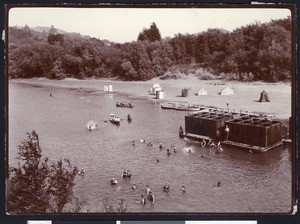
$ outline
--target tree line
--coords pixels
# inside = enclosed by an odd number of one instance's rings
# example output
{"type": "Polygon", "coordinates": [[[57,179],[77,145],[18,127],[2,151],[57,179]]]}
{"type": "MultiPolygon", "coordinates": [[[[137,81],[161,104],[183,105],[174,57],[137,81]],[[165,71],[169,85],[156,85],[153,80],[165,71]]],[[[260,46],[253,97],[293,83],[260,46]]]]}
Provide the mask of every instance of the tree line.
{"type": "Polygon", "coordinates": [[[175,66],[180,65],[199,68],[212,74],[214,78],[228,78],[243,81],[254,81],[259,80],[271,82],[278,81],[287,81],[291,79],[292,68],[291,17],[283,19],[273,20],[268,23],[257,23],[238,28],[231,32],[221,29],[212,29],[196,34],[178,34],[171,38],[161,38],[160,31],[154,22],[148,28],[140,32],[136,41],[121,44],[89,37],[74,33],[58,33],[53,26],[48,32],[37,32],[26,26],[24,28],[10,27],[8,49],[9,55],[8,66],[9,78],[18,78],[45,77],[52,79],[62,79],[68,77],[83,79],[92,77],[97,78],[117,78],[121,80],[147,80],[163,75],[175,66]]]}

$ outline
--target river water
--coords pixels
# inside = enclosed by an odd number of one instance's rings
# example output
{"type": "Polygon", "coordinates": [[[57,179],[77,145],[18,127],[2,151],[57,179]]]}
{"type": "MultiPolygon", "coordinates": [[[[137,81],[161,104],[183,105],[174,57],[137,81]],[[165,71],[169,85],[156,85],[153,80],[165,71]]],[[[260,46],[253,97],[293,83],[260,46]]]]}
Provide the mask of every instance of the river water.
{"type": "Polygon", "coordinates": [[[102,202],[107,198],[117,201],[123,198],[129,212],[146,213],[283,213],[291,211],[292,177],[292,155],[290,146],[283,145],[262,154],[258,153],[251,154],[247,150],[225,147],[223,152],[219,154],[215,153],[210,154],[208,148],[203,148],[196,142],[192,142],[187,146],[186,142],[178,137],[178,129],[181,124],[184,128],[184,117],[188,112],[168,110],[161,110],[159,102],[142,98],[119,94],[105,94],[100,91],[81,91],[77,89],[46,87],[14,83],[9,83],[9,165],[16,166],[17,147],[26,137],[26,133],[36,130],[39,135],[44,156],[48,156],[51,161],[56,161],[61,158],[69,158],[72,164],[86,172],[84,177],[78,176],[76,180],[75,193],[84,202],[82,212],[99,213],[103,211],[102,202]],[[142,205],[139,202],[147,184],[155,196],[155,203],[142,205]],[[119,127],[107,121],[111,112],[123,118],[119,127]],[[134,108],[115,108],[116,101],[132,101],[134,108]],[[86,127],[86,123],[91,120],[98,122],[99,128],[90,132],[86,127]],[[129,169],[133,175],[132,179],[122,179],[120,175],[124,169],[129,169]],[[167,156],[166,148],[170,148],[170,144],[174,145],[178,152],[167,156]],[[118,186],[111,186],[109,180],[115,176],[119,181],[118,186]],[[162,191],[162,187],[167,181],[171,187],[168,193],[162,191]],[[129,112],[133,119],[131,123],[127,122],[126,117],[129,112]],[[159,151],[158,144],[164,145],[165,149],[159,151]],[[181,188],[183,184],[187,192],[182,193],[181,188]],[[153,147],[147,146],[148,141],[153,142],[153,147]],[[131,189],[134,183],[137,187],[136,191],[131,189]],[[146,139],[146,144],[142,143],[139,139],[146,139]],[[136,146],[132,147],[132,141],[136,141],[136,146]],[[217,181],[221,181],[221,187],[217,186],[217,181]],[[191,147],[192,151],[188,152],[186,147],[191,147]]]}

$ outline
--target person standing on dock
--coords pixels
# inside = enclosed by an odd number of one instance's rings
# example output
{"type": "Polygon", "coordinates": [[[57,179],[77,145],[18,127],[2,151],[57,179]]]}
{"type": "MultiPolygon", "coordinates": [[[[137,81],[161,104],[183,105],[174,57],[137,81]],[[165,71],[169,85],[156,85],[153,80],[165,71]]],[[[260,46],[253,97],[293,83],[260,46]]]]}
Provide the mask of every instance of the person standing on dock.
{"type": "Polygon", "coordinates": [[[227,124],[225,127],[225,142],[227,142],[228,141],[230,129],[229,128],[227,124]]]}
{"type": "Polygon", "coordinates": [[[180,126],[179,131],[179,137],[182,138],[184,137],[184,134],[182,126],[180,126]]]}

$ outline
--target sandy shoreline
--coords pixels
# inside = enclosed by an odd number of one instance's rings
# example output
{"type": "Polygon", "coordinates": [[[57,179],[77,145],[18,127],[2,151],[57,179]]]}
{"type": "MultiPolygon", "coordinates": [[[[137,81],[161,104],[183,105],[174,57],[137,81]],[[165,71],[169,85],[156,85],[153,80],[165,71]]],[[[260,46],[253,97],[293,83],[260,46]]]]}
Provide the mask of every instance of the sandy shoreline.
{"type": "Polygon", "coordinates": [[[291,115],[292,102],[291,97],[291,85],[288,83],[266,83],[258,82],[252,83],[230,82],[222,83],[222,80],[199,80],[194,77],[190,77],[184,80],[163,80],[155,79],[147,81],[120,81],[101,79],[93,79],[81,80],[75,79],[51,80],[43,78],[21,79],[14,79],[9,81],[9,83],[19,83],[43,86],[76,89],[82,88],[87,91],[91,90],[102,91],[104,85],[112,84],[115,92],[116,91],[121,94],[127,94],[136,97],[140,97],[161,102],[168,101],[174,101],[187,102],[193,104],[198,104],[206,106],[215,107],[226,109],[228,103],[228,109],[238,112],[241,110],[244,111],[259,113],[268,115],[274,117],[274,119],[287,120],[291,115]],[[165,100],[157,100],[154,95],[150,95],[148,92],[154,83],[159,83],[162,88],[165,92],[165,100]],[[271,102],[265,103],[257,102],[263,89],[268,92],[271,102]],[[227,86],[234,90],[234,95],[228,96],[218,95],[218,92],[227,86]],[[195,94],[203,86],[209,94],[205,96],[196,96],[195,94]],[[188,97],[181,97],[181,90],[184,88],[190,88],[189,95],[188,97]]]}

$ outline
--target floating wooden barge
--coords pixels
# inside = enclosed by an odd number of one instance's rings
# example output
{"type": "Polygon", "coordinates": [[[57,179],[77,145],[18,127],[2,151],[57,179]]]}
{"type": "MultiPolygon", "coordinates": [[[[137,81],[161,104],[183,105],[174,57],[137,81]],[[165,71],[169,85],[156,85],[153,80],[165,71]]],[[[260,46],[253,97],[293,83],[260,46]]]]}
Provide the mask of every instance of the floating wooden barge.
{"type": "Polygon", "coordinates": [[[189,138],[198,139],[212,139],[216,141],[220,141],[223,145],[228,145],[240,147],[263,152],[282,144],[282,123],[278,121],[273,121],[264,117],[261,117],[257,115],[253,115],[215,111],[210,111],[208,112],[201,112],[192,114],[185,116],[185,136],[189,138]],[[226,124],[230,130],[229,133],[228,140],[225,141],[225,130],[226,124]]]}

